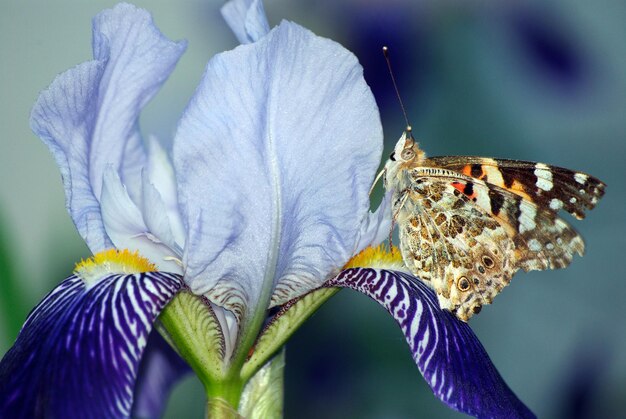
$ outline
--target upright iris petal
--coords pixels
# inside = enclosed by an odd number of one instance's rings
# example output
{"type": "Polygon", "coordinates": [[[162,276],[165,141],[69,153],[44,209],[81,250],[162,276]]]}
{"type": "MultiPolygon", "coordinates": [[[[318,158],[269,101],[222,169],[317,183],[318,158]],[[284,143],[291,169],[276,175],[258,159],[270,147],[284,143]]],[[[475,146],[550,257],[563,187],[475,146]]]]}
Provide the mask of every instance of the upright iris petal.
{"type": "Polygon", "coordinates": [[[382,134],[376,105],[355,57],[337,43],[320,37],[293,23],[284,22],[258,41],[216,56],[209,63],[201,84],[181,120],[174,143],[174,162],[177,174],[181,209],[189,234],[184,260],[187,280],[194,292],[207,295],[241,315],[251,306],[268,304],[273,291],[273,304],[279,304],[318,286],[340,269],[355,252],[363,223],[368,218],[369,202],[368,191],[381,158],[382,134]],[[205,202],[198,201],[197,196],[209,197],[205,202]]]}

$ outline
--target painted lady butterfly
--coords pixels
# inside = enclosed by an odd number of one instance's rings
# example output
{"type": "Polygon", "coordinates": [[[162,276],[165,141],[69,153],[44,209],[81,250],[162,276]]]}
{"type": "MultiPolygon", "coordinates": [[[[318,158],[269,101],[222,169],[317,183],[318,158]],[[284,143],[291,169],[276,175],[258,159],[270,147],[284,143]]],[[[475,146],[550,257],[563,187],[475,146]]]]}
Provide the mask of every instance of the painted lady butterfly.
{"type": "Polygon", "coordinates": [[[410,271],[436,290],[441,307],[454,312],[459,319],[466,321],[494,298],[510,281],[515,272],[520,268],[525,271],[567,267],[575,253],[584,254],[584,242],[574,229],[556,214],[562,209],[579,219],[584,218],[584,211],[593,208],[604,193],[605,184],[594,177],[567,169],[532,162],[475,157],[455,156],[427,158],[414,139],[409,126],[397,143],[393,153],[383,169],[385,189],[393,189],[393,220],[399,226],[400,248],[403,259],[410,271]]]}

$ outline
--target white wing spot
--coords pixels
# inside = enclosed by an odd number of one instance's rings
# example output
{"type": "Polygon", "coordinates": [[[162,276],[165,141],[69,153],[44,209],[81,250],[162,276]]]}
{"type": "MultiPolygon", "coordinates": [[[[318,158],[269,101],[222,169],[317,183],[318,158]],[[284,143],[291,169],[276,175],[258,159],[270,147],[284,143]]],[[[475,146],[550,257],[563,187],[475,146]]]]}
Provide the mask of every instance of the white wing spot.
{"type": "Polygon", "coordinates": [[[529,249],[534,252],[538,252],[542,249],[542,245],[541,244],[538,240],[533,238],[534,239],[529,240],[528,245],[529,245],[529,249]]]}
{"type": "Polygon", "coordinates": [[[577,202],[577,199],[575,197],[571,197],[573,198],[570,198],[569,202],[573,204],[577,202]]]}
{"type": "Polygon", "coordinates": [[[534,206],[522,204],[520,208],[521,213],[518,219],[520,226],[519,230],[521,234],[522,233],[533,230],[536,226],[535,219],[536,214],[536,210],[534,206]]]}
{"type": "Polygon", "coordinates": [[[575,181],[581,184],[585,184],[586,180],[587,182],[588,176],[585,174],[581,173],[577,173],[574,175],[575,181]]]}
{"type": "Polygon", "coordinates": [[[488,164],[482,167],[486,175],[489,180],[489,182],[498,185],[504,185],[504,180],[500,171],[497,167],[497,162],[492,159],[486,159],[485,163],[488,164]]]}
{"type": "Polygon", "coordinates": [[[549,205],[551,209],[556,211],[562,208],[563,206],[563,202],[560,200],[556,198],[554,198],[551,200],[549,205]]]}
{"type": "Polygon", "coordinates": [[[549,191],[553,188],[553,184],[552,173],[550,169],[547,165],[538,162],[535,166],[536,168],[534,173],[537,178],[536,186],[540,189],[545,191],[549,191]]]}

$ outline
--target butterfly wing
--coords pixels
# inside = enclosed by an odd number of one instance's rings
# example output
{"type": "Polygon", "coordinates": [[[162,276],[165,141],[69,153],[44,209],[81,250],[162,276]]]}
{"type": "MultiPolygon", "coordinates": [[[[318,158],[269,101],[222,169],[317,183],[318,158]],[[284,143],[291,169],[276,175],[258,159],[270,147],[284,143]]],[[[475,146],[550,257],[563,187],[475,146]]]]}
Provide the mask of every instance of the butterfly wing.
{"type": "Polygon", "coordinates": [[[604,193],[606,185],[598,179],[587,174],[560,167],[535,162],[467,156],[443,156],[426,159],[428,165],[452,170],[507,190],[525,199],[554,212],[558,212],[561,208],[578,219],[584,218],[586,210],[592,210],[604,193]]]}
{"type": "Polygon", "coordinates": [[[518,269],[535,270],[566,267],[576,253],[583,254],[585,244],[574,229],[551,210],[545,209],[509,190],[454,171],[440,168],[421,167],[408,170],[410,188],[405,191],[404,206],[398,212],[401,248],[405,262],[414,273],[430,282],[438,294],[442,307],[455,311],[459,318],[466,320],[482,306],[491,302],[518,269]]]}
{"type": "Polygon", "coordinates": [[[498,292],[509,282],[514,270],[508,255],[513,252],[514,246],[505,229],[492,217],[472,204],[465,196],[456,193],[449,180],[428,178],[417,179],[415,186],[400,195],[402,207],[397,209],[401,252],[406,265],[412,272],[430,285],[438,295],[440,306],[453,312],[462,320],[467,320],[485,304],[489,304],[498,292]]]}

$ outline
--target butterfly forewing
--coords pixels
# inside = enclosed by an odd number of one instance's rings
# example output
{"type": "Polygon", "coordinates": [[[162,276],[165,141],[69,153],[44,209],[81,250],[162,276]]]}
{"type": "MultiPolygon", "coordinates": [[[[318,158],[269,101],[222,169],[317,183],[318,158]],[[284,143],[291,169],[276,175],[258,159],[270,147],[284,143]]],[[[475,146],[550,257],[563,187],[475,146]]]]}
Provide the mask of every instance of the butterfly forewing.
{"type": "Polygon", "coordinates": [[[515,262],[514,267],[526,270],[541,270],[549,268],[563,268],[570,263],[575,253],[582,255],[584,251],[584,242],[575,230],[555,213],[498,186],[443,169],[436,170],[419,168],[411,170],[411,177],[416,180],[422,178],[450,184],[453,188],[452,193],[458,196],[464,196],[466,205],[473,206],[494,219],[502,226],[514,243],[515,249],[512,255],[515,262]]]}
{"type": "Polygon", "coordinates": [[[456,171],[470,177],[476,178],[510,191],[542,207],[555,212],[562,208],[578,219],[584,218],[586,210],[592,210],[604,193],[605,184],[596,178],[587,174],[560,167],[526,161],[498,159],[470,156],[444,156],[425,159],[427,164],[456,171]]]}

